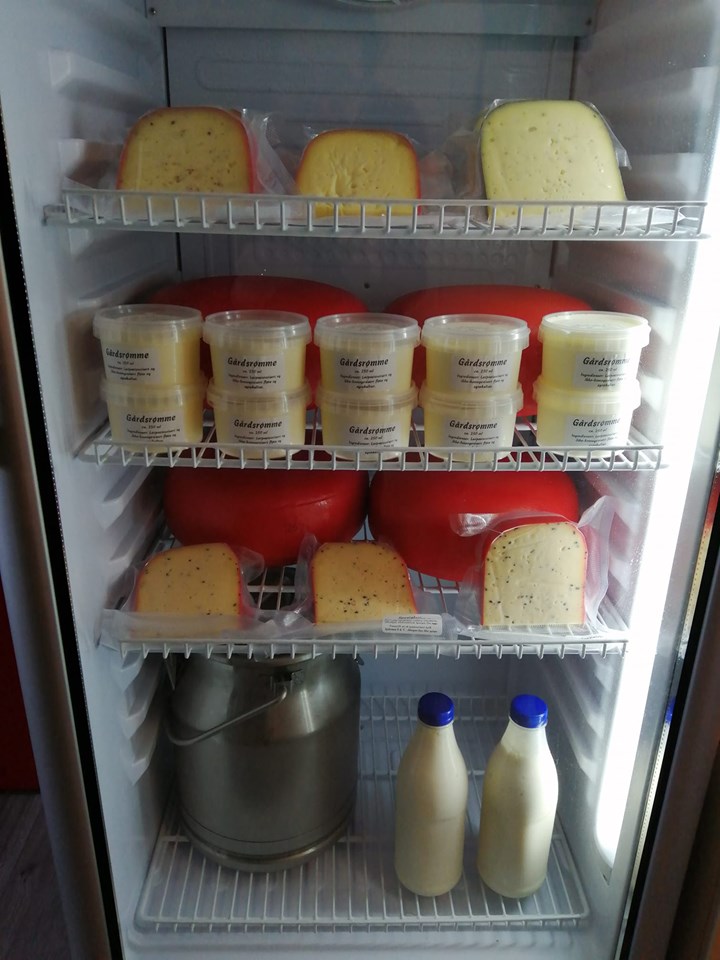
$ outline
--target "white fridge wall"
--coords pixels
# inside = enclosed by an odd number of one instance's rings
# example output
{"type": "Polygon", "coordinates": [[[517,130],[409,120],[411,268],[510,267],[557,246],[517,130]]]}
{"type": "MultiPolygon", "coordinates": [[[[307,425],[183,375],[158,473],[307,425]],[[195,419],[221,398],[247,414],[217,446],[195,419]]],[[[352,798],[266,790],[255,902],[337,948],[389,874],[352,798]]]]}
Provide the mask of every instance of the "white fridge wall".
{"type": "MultiPolygon", "coordinates": [[[[70,0],[57,4],[11,0],[12,38],[0,43],[0,86],[40,376],[65,538],[67,563],[117,900],[129,958],[188,956],[199,947],[193,935],[143,935],[132,929],[134,914],[170,778],[165,750],[155,751],[162,703],[154,694],[164,673],[152,659],[120,661],[116,653],[96,646],[97,618],[127,566],[138,558],[154,531],[159,494],[153,478],[118,468],[97,469],[73,458],[79,446],[104,416],[97,389],[101,363],[89,325],[96,306],[133,299],[178,270],[174,236],[56,230],[42,225],[42,205],[57,200],[61,177],[96,171],[138,114],[166,99],[162,31],[146,19],[142,2],[70,0]]],[[[455,19],[440,44],[421,33],[382,36],[394,67],[380,70],[375,31],[324,31],[299,38],[291,31],[267,29],[271,8],[253,4],[249,32],[170,28],[167,33],[170,102],[277,108],[319,126],[356,119],[391,125],[403,122],[417,139],[434,142],[494,96],[587,96],[618,120],[618,133],[633,157],[632,190],[644,196],[686,199],[703,195],[703,124],[719,61],[711,0],[681,5],[694,38],[666,70],[667,58],[646,50],[641,20],[611,22],[629,9],[652,14],[658,53],[677,33],[683,17],[679,5],[614,2],[603,5],[608,21],[575,81],[572,72],[572,40],[531,36],[482,38],[458,32],[455,19]],[[322,95],[325,75],[350,61],[354,64],[330,101],[322,95]],[[656,114],[645,113],[651,90],[656,114]]],[[[444,663],[381,659],[363,668],[366,691],[419,691],[442,680],[457,690],[508,694],[529,684],[547,694],[556,715],[555,747],[564,784],[560,813],[590,898],[591,918],[584,931],[366,935],[324,937],[203,935],[203,948],[227,957],[269,945],[267,957],[293,942],[298,956],[391,943],[433,957],[500,945],[506,958],[604,956],[609,925],[618,924],[646,780],[664,711],[659,709],[687,584],[678,578],[661,642],[663,655],[622,835],[622,855],[610,872],[593,841],[597,793],[623,662],[618,658],[444,663]]],[[[694,260],[690,244],[571,244],[556,250],[547,242],[480,243],[311,240],[183,237],[180,246],[184,277],[235,271],[303,276],[347,286],[378,308],[400,292],[438,282],[515,282],[545,284],[586,295],[599,306],[637,310],[650,318],[657,337],[643,370],[646,400],[639,421],[650,434],[663,423],[668,389],[660,381],[676,351],[683,323],[695,323],[709,353],[711,335],[697,317],[684,320],[686,277],[694,260]]],[[[653,481],[635,475],[607,486],[625,502],[621,547],[614,556],[610,590],[631,613],[627,587],[635,584],[646,509],[653,495],[653,481]]],[[[700,511],[689,511],[680,560],[692,555],[700,511]]],[[[208,4],[212,16],[224,5],[208,4]]]]}

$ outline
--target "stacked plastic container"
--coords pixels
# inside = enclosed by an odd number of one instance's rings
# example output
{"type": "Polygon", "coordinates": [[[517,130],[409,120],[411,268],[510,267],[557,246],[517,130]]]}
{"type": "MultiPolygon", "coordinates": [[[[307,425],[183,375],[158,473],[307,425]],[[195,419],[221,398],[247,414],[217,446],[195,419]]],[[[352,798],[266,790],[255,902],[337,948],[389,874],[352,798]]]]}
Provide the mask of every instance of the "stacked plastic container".
{"type": "Polygon", "coordinates": [[[496,449],[512,446],[516,416],[523,403],[523,394],[518,382],[521,354],[529,342],[529,328],[522,319],[484,314],[452,314],[433,317],[425,321],[422,332],[422,341],[426,349],[426,380],[420,391],[420,404],[424,409],[425,446],[432,448],[465,448],[451,453],[454,462],[492,461],[496,449]]]}
{"type": "MultiPolygon", "coordinates": [[[[305,439],[305,412],[311,395],[305,379],[306,348],[312,337],[308,317],[289,312],[269,310],[239,310],[211,314],[205,319],[203,338],[210,348],[213,376],[208,387],[208,402],[213,409],[218,443],[233,445],[221,448],[229,456],[238,456],[238,445],[273,448],[269,455],[275,459],[285,456],[288,448],[302,446],[305,439]]],[[[264,451],[246,451],[245,455],[251,459],[260,459],[264,451]]]]}
{"type": "MultiPolygon", "coordinates": [[[[633,411],[640,405],[641,393],[637,375],[641,351],[649,341],[649,325],[644,318],[630,314],[598,311],[572,311],[547,315],[541,322],[538,337],[543,346],[541,375],[535,383],[535,395],[537,402],[537,440],[540,445],[555,447],[573,446],[592,448],[624,446],[627,442],[633,411]]],[[[609,449],[597,449],[597,456],[609,455],[609,449]]]]}
{"type": "Polygon", "coordinates": [[[201,314],[192,308],[147,304],[135,304],[103,308],[94,315],[93,332],[100,339],[105,371],[102,394],[107,403],[112,439],[132,451],[155,445],[178,447],[201,442],[202,437],[203,411],[206,383],[201,373],[199,348],[203,323],[201,314]]]}
{"type": "MultiPolygon", "coordinates": [[[[396,449],[409,446],[412,411],[417,401],[417,391],[412,381],[413,352],[419,341],[419,326],[414,319],[383,313],[332,314],[317,320],[313,337],[320,351],[321,381],[315,399],[321,412],[323,443],[328,446],[396,449]]],[[[360,454],[360,458],[375,457],[374,453],[360,454]]]]}

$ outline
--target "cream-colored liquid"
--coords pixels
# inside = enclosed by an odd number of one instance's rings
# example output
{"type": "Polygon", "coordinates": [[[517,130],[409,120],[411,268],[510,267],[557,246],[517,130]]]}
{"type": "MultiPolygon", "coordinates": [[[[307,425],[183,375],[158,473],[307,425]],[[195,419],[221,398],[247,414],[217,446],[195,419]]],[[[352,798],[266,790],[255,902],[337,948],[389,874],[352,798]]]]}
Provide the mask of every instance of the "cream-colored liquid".
{"type": "Polygon", "coordinates": [[[213,377],[217,386],[222,389],[231,389],[239,393],[254,395],[288,392],[300,389],[304,383],[306,346],[302,338],[293,338],[286,342],[266,340],[251,341],[247,338],[239,338],[235,344],[210,344],[213,377]]]}
{"type": "MultiPolygon", "coordinates": [[[[269,448],[269,456],[276,459],[285,456],[287,446],[294,447],[302,446],[305,439],[305,398],[302,394],[288,404],[280,398],[266,398],[261,403],[245,402],[241,399],[236,402],[214,401],[214,412],[217,442],[221,444],[239,444],[269,448]]],[[[255,451],[245,449],[245,457],[252,459],[261,459],[264,455],[262,450],[255,451]]],[[[240,455],[236,447],[220,447],[227,455],[236,457],[240,455]]]]}
{"type": "Polygon", "coordinates": [[[428,387],[434,391],[444,393],[456,393],[465,395],[487,391],[512,391],[517,385],[522,351],[516,341],[509,343],[507,351],[500,353],[494,348],[495,340],[490,343],[484,343],[482,338],[463,335],[449,331],[438,343],[438,334],[425,341],[426,351],[426,376],[428,387]]]}
{"type": "MultiPolygon", "coordinates": [[[[365,448],[401,448],[409,446],[412,404],[390,406],[386,409],[360,409],[358,404],[346,406],[327,402],[323,402],[321,410],[323,445],[365,448]]],[[[376,455],[368,453],[368,459],[376,455]]]]}
{"type": "Polygon", "coordinates": [[[619,340],[612,348],[608,346],[602,328],[585,333],[581,329],[570,334],[560,333],[548,328],[543,331],[542,374],[545,381],[558,388],[589,390],[595,389],[620,390],[625,388],[637,375],[641,349],[637,336],[631,336],[630,330],[626,341],[619,340]]]}
{"type": "MultiPolygon", "coordinates": [[[[500,448],[512,446],[516,415],[507,413],[491,416],[481,411],[463,408],[454,413],[448,413],[446,408],[437,406],[427,401],[424,407],[425,443],[426,448],[445,447],[471,447],[476,451],[492,451],[500,448]]],[[[470,462],[473,458],[473,454],[468,452],[459,452],[452,455],[453,462],[470,462]]],[[[484,462],[493,460],[494,452],[475,452],[475,462],[484,462]]],[[[434,449],[435,454],[447,460],[447,455],[434,449]]]]}
{"type": "Polygon", "coordinates": [[[332,349],[324,345],[320,347],[321,374],[323,386],[327,389],[358,394],[391,394],[410,388],[414,343],[395,343],[379,338],[354,341],[345,339],[342,346],[332,349]]]}
{"type": "Polygon", "coordinates": [[[176,336],[161,337],[138,329],[129,324],[125,335],[120,339],[102,337],[101,342],[106,378],[112,382],[123,382],[162,387],[195,383],[200,375],[200,329],[179,330],[176,336]]]}
{"type": "Polygon", "coordinates": [[[183,401],[170,403],[164,390],[156,401],[143,396],[135,398],[129,397],[123,403],[113,402],[108,397],[108,413],[112,439],[131,451],[139,451],[149,445],[180,446],[199,443],[202,439],[203,391],[192,391],[183,401]]]}
{"type": "Polygon", "coordinates": [[[437,896],[448,892],[462,877],[464,833],[468,786],[467,772],[464,760],[455,740],[452,725],[434,728],[418,722],[418,726],[403,756],[398,770],[396,790],[395,851],[395,870],[402,884],[413,893],[424,896],[437,896]]]}
{"type": "Polygon", "coordinates": [[[477,865],[481,878],[492,889],[503,896],[522,898],[536,891],[545,880],[558,796],[557,772],[546,742],[544,727],[526,731],[511,722],[509,730],[492,753],[484,776],[478,846],[477,865]]]}

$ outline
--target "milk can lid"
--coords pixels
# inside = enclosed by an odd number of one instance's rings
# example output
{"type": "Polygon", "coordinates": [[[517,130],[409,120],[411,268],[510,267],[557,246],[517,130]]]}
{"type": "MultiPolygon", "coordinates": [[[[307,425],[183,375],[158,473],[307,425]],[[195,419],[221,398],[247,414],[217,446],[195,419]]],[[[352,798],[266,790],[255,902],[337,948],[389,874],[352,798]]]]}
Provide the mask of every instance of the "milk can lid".
{"type": "Polygon", "coordinates": [[[439,692],[430,692],[421,697],[418,704],[418,720],[430,726],[443,726],[452,722],[454,718],[454,705],[451,697],[439,692]]]}
{"type": "Polygon", "coordinates": [[[510,709],[510,718],[517,724],[526,728],[535,728],[547,725],[548,715],[547,703],[539,697],[528,694],[522,694],[513,698],[510,709]]]}

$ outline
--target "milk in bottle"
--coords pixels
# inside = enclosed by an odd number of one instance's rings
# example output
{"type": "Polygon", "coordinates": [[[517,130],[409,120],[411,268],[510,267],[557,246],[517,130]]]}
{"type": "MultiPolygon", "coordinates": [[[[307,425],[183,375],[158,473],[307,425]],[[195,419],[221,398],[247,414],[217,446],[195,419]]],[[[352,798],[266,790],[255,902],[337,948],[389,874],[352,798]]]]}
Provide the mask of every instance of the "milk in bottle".
{"type": "Polygon", "coordinates": [[[478,872],[486,885],[503,896],[521,898],[534,893],[543,883],[546,873],[558,796],[558,781],[556,768],[546,740],[547,706],[541,698],[524,694],[514,698],[511,705],[509,722],[504,735],[491,754],[484,777],[477,861],[478,872]]]}
{"type": "Polygon", "coordinates": [[[455,738],[453,727],[454,707],[451,697],[433,691],[421,697],[418,706],[418,724],[401,760],[398,771],[396,790],[395,869],[401,883],[412,892],[424,896],[437,896],[447,892],[461,879],[468,782],[467,768],[455,738]]]}

